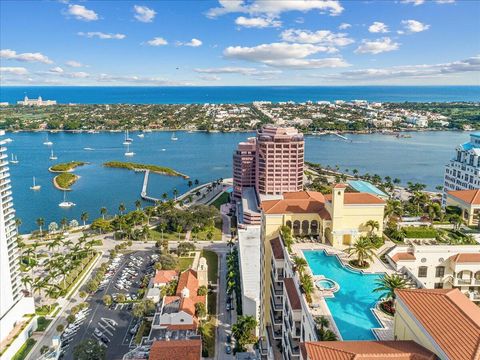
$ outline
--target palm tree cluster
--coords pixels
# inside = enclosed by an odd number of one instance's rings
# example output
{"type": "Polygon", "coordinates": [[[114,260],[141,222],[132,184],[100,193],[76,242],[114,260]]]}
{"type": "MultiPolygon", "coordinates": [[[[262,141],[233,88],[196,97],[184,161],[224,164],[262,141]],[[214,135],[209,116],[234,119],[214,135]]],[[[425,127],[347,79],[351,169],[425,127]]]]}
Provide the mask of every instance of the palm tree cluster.
{"type": "Polygon", "coordinates": [[[312,276],[306,273],[305,270],[308,264],[306,260],[303,258],[295,255],[293,258],[293,264],[296,272],[298,272],[300,283],[306,299],[308,303],[312,303],[312,295],[314,291],[314,286],[312,276]]]}
{"type": "Polygon", "coordinates": [[[240,278],[238,252],[236,248],[233,248],[227,255],[226,260],[227,258],[227,273],[226,277],[227,283],[227,292],[230,296],[235,290],[235,292],[237,303],[237,311],[241,309],[241,297],[240,278]]]}
{"type": "Polygon", "coordinates": [[[394,314],[395,306],[394,308],[396,296],[395,291],[398,289],[403,289],[407,287],[407,282],[404,278],[397,274],[392,274],[390,275],[386,274],[381,278],[376,281],[377,286],[373,291],[382,293],[385,299],[380,305],[383,310],[392,315],[394,314]]]}
{"type": "Polygon", "coordinates": [[[369,265],[369,261],[373,262],[374,257],[375,253],[374,250],[375,246],[368,237],[360,237],[353,245],[345,250],[350,256],[355,256],[356,258],[355,260],[351,260],[350,263],[351,265],[362,268],[367,268],[369,265]]]}
{"type": "Polygon", "coordinates": [[[319,341],[335,341],[337,340],[337,336],[334,332],[327,328],[329,327],[330,323],[327,317],[323,316],[319,316],[314,318],[314,319],[316,326],[316,333],[319,341]]]}
{"type": "Polygon", "coordinates": [[[232,325],[232,334],[236,340],[236,351],[241,352],[246,351],[247,345],[256,343],[257,339],[254,332],[257,325],[256,319],[252,316],[239,316],[236,323],[232,325]]]}

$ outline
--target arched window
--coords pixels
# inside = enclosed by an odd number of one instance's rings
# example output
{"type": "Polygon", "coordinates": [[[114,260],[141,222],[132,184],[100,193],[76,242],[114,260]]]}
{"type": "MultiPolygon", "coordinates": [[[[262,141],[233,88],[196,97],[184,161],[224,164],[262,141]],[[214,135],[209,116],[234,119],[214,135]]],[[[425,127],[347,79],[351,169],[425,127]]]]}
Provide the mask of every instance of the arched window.
{"type": "Polygon", "coordinates": [[[311,234],[316,235],[318,234],[318,221],[316,220],[312,220],[310,224],[310,228],[311,234]]]}
{"type": "Polygon", "coordinates": [[[302,235],[308,235],[309,233],[309,221],[305,220],[303,221],[302,222],[302,235]]]}
{"type": "Polygon", "coordinates": [[[475,276],[475,280],[480,281],[480,271],[478,271],[476,272],[474,278],[475,276]]]}
{"type": "Polygon", "coordinates": [[[293,223],[293,234],[295,235],[299,235],[300,233],[300,222],[299,220],[295,220],[293,223]]]}
{"type": "Polygon", "coordinates": [[[292,222],[289,220],[286,221],[286,226],[290,228],[291,230],[292,228],[292,222]]]}

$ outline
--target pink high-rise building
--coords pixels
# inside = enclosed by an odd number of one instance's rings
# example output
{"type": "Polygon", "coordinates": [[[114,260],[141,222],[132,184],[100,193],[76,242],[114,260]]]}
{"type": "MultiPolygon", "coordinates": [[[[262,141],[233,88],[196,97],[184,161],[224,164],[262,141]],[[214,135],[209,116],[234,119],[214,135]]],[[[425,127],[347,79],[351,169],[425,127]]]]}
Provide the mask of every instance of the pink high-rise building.
{"type": "Polygon", "coordinates": [[[298,132],[294,127],[276,127],[271,125],[267,125],[257,132],[255,164],[255,187],[259,195],[280,195],[286,192],[293,192],[303,190],[304,150],[304,139],[303,134],[298,132]]]}
{"type": "Polygon", "coordinates": [[[247,142],[240,142],[233,156],[233,194],[235,199],[238,200],[242,197],[242,189],[248,187],[255,187],[255,165],[256,143],[256,138],[251,137],[247,142]]]}

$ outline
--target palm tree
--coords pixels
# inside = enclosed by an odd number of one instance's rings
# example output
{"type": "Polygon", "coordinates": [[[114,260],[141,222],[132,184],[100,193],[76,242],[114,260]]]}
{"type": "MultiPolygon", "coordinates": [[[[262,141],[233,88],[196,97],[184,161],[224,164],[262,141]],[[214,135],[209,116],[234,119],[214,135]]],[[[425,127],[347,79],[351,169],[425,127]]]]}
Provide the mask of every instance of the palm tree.
{"type": "Polygon", "coordinates": [[[199,180],[197,179],[194,180],[194,185],[197,186],[199,185],[199,180]]]}
{"type": "Polygon", "coordinates": [[[145,240],[147,240],[150,232],[150,229],[148,225],[144,225],[142,229],[142,233],[144,237],[145,240]]]}
{"type": "Polygon", "coordinates": [[[88,221],[89,216],[88,212],[82,212],[81,216],[80,218],[83,223],[84,228],[86,224],[86,221],[88,221]]]}
{"type": "Polygon", "coordinates": [[[374,290],[374,292],[379,292],[386,293],[387,299],[395,300],[396,296],[395,291],[397,289],[404,289],[407,285],[407,281],[403,278],[396,274],[390,274],[392,275],[385,274],[382,278],[377,280],[376,283],[378,285],[374,290]]]}
{"type": "Polygon", "coordinates": [[[44,226],[45,222],[44,218],[40,217],[41,218],[37,218],[36,223],[38,227],[39,225],[40,236],[42,236],[42,227],[44,226]]]}
{"type": "Polygon", "coordinates": [[[164,234],[164,232],[167,228],[167,224],[165,223],[161,223],[159,226],[162,236],[162,240],[163,240],[164,234]]]}
{"type": "Polygon", "coordinates": [[[19,228],[22,224],[22,220],[21,219],[17,217],[18,218],[15,218],[16,233],[18,234],[19,232],[19,228]]]}
{"type": "Polygon", "coordinates": [[[360,237],[355,243],[352,247],[345,249],[349,256],[355,255],[357,259],[357,265],[361,267],[365,267],[369,265],[367,260],[373,261],[374,251],[374,247],[370,240],[364,237],[360,237]]]}
{"type": "Polygon", "coordinates": [[[374,230],[379,230],[379,225],[378,221],[374,220],[368,220],[365,224],[366,226],[370,228],[369,233],[371,235],[372,235],[374,230]]]}
{"type": "Polygon", "coordinates": [[[25,275],[25,276],[21,278],[21,281],[25,289],[28,290],[28,289],[27,285],[31,286],[29,287],[31,288],[33,281],[33,280],[29,275],[25,275]]]}
{"type": "Polygon", "coordinates": [[[300,276],[300,280],[307,302],[310,303],[312,302],[311,294],[314,292],[314,287],[313,283],[312,278],[309,274],[303,274],[300,276]]]}
{"type": "Polygon", "coordinates": [[[298,256],[294,256],[293,258],[293,262],[296,270],[297,270],[299,274],[303,274],[303,272],[308,264],[304,258],[298,256]]]}
{"type": "Polygon", "coordinates": [[[162,195],[162,199],[165,201],[168,197],[167,193],[164,192],[162,195]]]}
{"type": "Polygon", "coordinates": [[[180,237],[182,230],[183,232],[183,227],[181,225],[177,225],[176,229],[178,236],[178,241],[180,241],[180,237]]]}
{"type": "Polygon", "coordinates": [[[190,180],[189,180],[187,185],[188,185],[189,188],[191,188],[193,184],[194,183],[190,180]]]}
{"type": "Polygon", "coordinates": [[[135,206],[136,210],[142,209],[141,208],[141,206],[142,204],[140,200],[136,200],[135,202],[135,206]]]}
{"type": "Polygon", "coordinates": [[[398,200],[387,200],[384,215],[385,218],[393,216],[399,217],[403,215],[403,210],[402,203],[398,200]]]}
{"type": "Polygon", "coordinates": [[[122,204],[121,202],[118,209],[121,215],[123,215],[123,212],[126,210],[125,205],[122,201],[122,204]]]}
{"type": "Polygon", "coordinates": [[[62,229],[65,230],[65,229],[68,224],[68,219],[65,217],[63,217],[61,221],[62,229]]]}
{"type": "Polygon", "coordinates": [[[101,207],[100,209],[100,213],[102,217],[102,219],[105,219],[105,215],[107,214],[107,208],[105,207],[101,207]]]}
{"type": "Polygon", "coordinates": [[[174,197],[174,201],[176,201],[176,198],[178,194],[178,191],[175,187],[172,192],[174,197]]]}

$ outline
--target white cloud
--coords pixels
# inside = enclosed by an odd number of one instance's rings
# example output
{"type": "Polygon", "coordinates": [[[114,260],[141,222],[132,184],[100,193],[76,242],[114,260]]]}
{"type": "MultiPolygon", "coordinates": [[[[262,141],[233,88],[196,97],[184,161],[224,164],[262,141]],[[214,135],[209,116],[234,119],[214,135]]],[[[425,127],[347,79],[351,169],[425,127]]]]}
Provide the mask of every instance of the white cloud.
{"type": "Polygon", "coordinates": [[[147,44],[151,46],[161,46],[166,45],[169,43],[164,38],[160,37],[156,37],[152,39],[148,41],[147,40],[147,44]]]}
{"type": "Polygon", "coordinates": [[[250,28],[260,28],[275,27],[279,27],[282,25],[281,21],[277,20],[272,19],[274,18],[254,17],[248,18],[241,16],[235,20],[235,24],[245,27],[250,28]]]}
{"type": "Polygon", "coordinates": [[[352,39],[347,37],[347,34],[343,33],[334,33],[328,30],[321,30],[313,32],[308,30],[287,29],[281,33],[282,40],[290,42],[325,45],[334,46],[340,46],[338,47],[346,46],[353,43],[355,41],[352,39]]]}
{"type": "Polygon", "coordinates": [[[90,74],[85,72],[75,72],[71,73],[65,73],[64,75],[67,77],[75,78],[80,79],[86,78],[90,76],[90,74]]]}
{"type": "Polygon", "coordinates": [[[244,13],[252,15],[257,15],[261,14],[270,16],[271,17],[277,17],[282,13],[290,11],[296,11],[307,12],[312,10],[316,10],[328,12],[332,16],[342,14],[343,8],[338,0],[284,0],[280,1],[262,0],[255,0],[248,3],[242,0],[219,0],[219,7],[213,8],[207,12],[207,16],[212,18],[231,13],[244,13]]]}
{"type": "Polygon", "coordinates": [[[436,3],[441,4],[448,4],[455,3],[455,0],[436,0],[436,3]]]}
{"type": "Polygon", "coordinates": [[[421,5],[426,1],[424,0],[402,0],[401,3],[409,4],[413,4],[415,6],[421,5]]]}
{"type": "Polygon", "coordinates": [[[211,74],[239,74],[249,76],[260,76],[278,74],[282,72],[279,70],[260,70],[256,68],[246,67],[221,67],[217,68],[197,68],[193,70],[198,73],[211,74]]]}
{"type": "MultiPolygon", "coordinates": [[[[403,20],[402,23],[404,26],[406,32],[409,33],[416,33],[428,30],[430,27],[430,25],[424,24],[418,21],[414,20],[403,20]]],[[[401,32],[399,33],[403,33],[405,32],[401,32]]]]}
{"type": "Polygon", "coordinates": [[[392,41],[392,39],[388,37],[378,39],[374,40],[363,40],[361,44],[355,51],[355,53],[365,54],[366,53],[377,54],[385,52],[393,51],[398,49],[400,44],[392,41]]]}
{"type": "Polygon", "coordinates": [[[161,78],[154,77],[150,77],[131,75],[123,75],[121,76],[105,74],[100,74],[94,78],[96,81],[101,83],[109,82],[107,83],[126,84],[149,85],[181,86],[189,86],[194,84],[189,82],[177,81],[173,81],[161,78]]]}
{"type": "Polygon", "coordinates": [[[127,38],[125,34],[117,33],[116,34],[112,33],[94,32],[79,32],[76,34],[89,38],[96,38],[94,37],[101,39],[115,39],[119,40],[127,38]]]}
{"type": "Polygon", "coordinates": [[[387,33],[389,32],[388,27],[387,25],[381,22],[379,22],[375,21],[372,25],[369,26],[368,31],[372,33],[387,33]]]}
{"type": "Polygon", "coordinates": [[[68,6],[67,14],[74,16],[76,19],[86,21],[95,21],[99,19],[98,14],[96,13],[92,10],[87,9],[86,6],[73,4],[68,6]]]}
{"type": "Polygon", "coordinates": [[[148,23],[153,21],[155,17],[156,13],[154,10],[149,8],[145,6],[134,5],[134,10],[135,14],[134,16],[138,21],[148,23]]]}
{"type": "Polygon", "coordinates": [[[0,67],[0,73],[9,74],[20,75],[24,75],[28,74],[28,70],[26,68],[22,67],[0,67]]]}
{"type": "Polygon", "coordinates": [[[55,67],[49,70],[52,73],[62,73],[65,71],[62,68],[57,66],[58,67],[55,67]]]}
{"type": "Polygon", "coordinates": [[[207,81],[218,81],[222,79],[219,76],[215,75],[202,75],[198,77],[201,79],[207,81]]]}
{"type": "Polygon", "coordinates": [[[341,23],[338,28],[340,30],[345,30],[351,27],[352,25],[348,23],[341,23]]]}
{"type": "Polygon", "coordinates": [[[67,61],[65,64],[70,67],[81,67],[85,66],[83,64],[79,62],[74,60],[69,60],[71,61],[67,61]]]}
{"type": "Polygon", "coordinates": [[[307,69],[330,68],[334,68],[347,67],[351,65],[342,58],[340,57],[335,57],[333,58],[309,59],[285,59],[266,61],[265,63],[271,66],[286,68],[297,69],[307,69]]]}
{"type": "Polygon", "coordinates": [[[191,41],[187,42],[182,42],[178,41],[174,44],[177,46],[181,46],[198,47],[200,46],[204,43],[200,40],[195,38],[192,38],[191,41]]]}
{"type": "Polygon", "coordinates": [[[479,55],[462,60],[446,63],[435,64],[411,65],[399,66],[387,68],[373,68],[347,71],[332,75],[323,75],[324,78],[353,81],[354,80],[366,80],[370,81],[375,80],[413,78],[422,78],[420,79],[430,78],[435,79],[446,75],[466,73],[478,72],[480,77],[480,55],[479,55]]]}
{"type": "Polygon", "coordinates": [[[38,52],[36,53],[17,53],[16,51],[9,49],[3,49],[1,50],[0,51],[0,58],[8,60],[14,60],[28,62],[39,62],[47,64],[51,64],[54,62],[51,60],[46,56],[38,52]]]}

